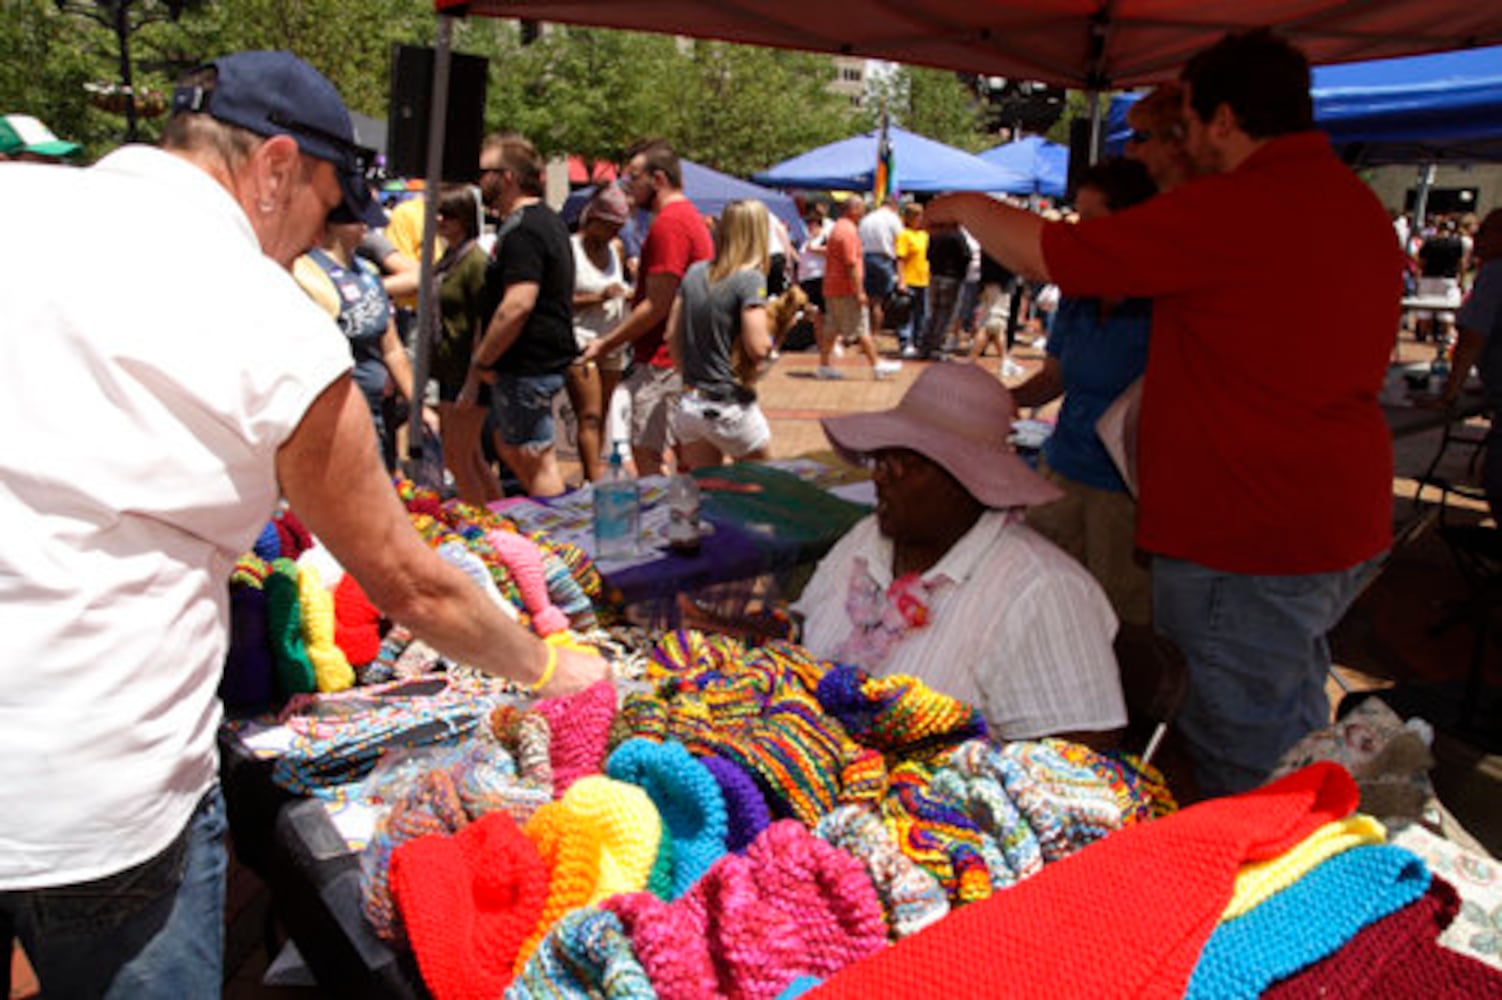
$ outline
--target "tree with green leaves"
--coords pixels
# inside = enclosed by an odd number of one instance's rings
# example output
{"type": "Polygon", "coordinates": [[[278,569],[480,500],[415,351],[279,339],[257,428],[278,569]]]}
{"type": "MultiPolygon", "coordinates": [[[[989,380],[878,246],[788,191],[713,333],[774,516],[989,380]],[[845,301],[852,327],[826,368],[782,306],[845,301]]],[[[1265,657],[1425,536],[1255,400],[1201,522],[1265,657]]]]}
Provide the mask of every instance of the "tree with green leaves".
{"type": "Polygon", "coordinates": [[[898,65],[892,72],[875,74],[868,84],[867,111],[871,118],[871,127],[879,127],[881,110],[883,104],[893,123],[918,134],[972,152],[994,145],[996,140],[985,131],[983,110],[971,88],[954,72],[898,65]]]}

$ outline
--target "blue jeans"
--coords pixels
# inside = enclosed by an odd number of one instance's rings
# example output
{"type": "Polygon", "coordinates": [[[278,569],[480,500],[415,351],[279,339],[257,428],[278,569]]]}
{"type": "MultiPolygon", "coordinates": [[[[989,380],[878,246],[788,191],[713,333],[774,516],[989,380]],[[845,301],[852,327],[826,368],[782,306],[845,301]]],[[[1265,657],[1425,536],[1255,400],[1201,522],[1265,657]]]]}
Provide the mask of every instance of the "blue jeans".
{"type": "Polygon", "coordinates": [[[906,348],[914,345],[914,338],[924,330],[926,320],[927,286],[909,286],[908,290],[910,297],[911,307],[904,322],[897,332],[900,347],[906,348]]]}
{"type": "Polygon", "coordinates": [[[1189,665],[1189,694],[1176,722],[1189,747],[1202,793],[1208,797],[1242,791],[1262,783],[1284,752],[1306,734],[1329,724],[1329,704],[1324,685],[1331,662],[1327,634],[1338,623],[1380,557],[1343,571],[1289,576],[1256,576],[1217,571],[1192,562],[1158,556],[1153,561],[1153,605],[1156,630],[1177,644],[1189,665]]]}
{"type": "Polygon", "coordinates": [[[228,827],[222,793],[217,784],[202,800],[180,836],[160,854],[120,873],[87,883],[40,889],[0,892],[0,947],[4,947],[7,979],[12,937],[18,935],[47,997],[188,998],[220,996],[223,976],[223,931],[227,854],[225,840],[228,827]]]}

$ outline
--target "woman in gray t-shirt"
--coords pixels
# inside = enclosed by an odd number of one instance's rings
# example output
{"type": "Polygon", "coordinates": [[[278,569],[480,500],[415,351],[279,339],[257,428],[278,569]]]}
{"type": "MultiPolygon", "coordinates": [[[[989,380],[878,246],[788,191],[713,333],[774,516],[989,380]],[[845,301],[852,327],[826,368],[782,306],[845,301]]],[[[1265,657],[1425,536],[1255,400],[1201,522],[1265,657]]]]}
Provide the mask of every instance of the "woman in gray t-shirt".
{"type": "Polygon", "coordinates": [[[768,265],[767,210],[759,200],[740,200],[727,205],[716,229],[714,259],[691,266],[684,276],[668,322],[670,351],[683,377],[684,390],[672,420],[681,464],[691,469],[721,464],[727,455],[733,460],[764,460],[770,456],[770,428],[756,401],[754,383],[773,346],[766,311],[766,278],[768,265]]]}

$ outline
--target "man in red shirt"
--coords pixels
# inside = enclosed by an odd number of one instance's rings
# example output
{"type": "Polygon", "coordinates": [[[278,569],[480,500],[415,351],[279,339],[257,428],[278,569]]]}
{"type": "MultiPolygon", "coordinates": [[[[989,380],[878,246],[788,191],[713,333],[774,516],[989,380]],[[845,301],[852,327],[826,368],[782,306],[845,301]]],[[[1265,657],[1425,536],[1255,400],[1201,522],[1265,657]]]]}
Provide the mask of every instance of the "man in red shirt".
{"type": "Polygon", "coordinates": [[[628,343],[633,345],[634,366],[624,383],[632,400],[632,444],[638,475],[665,474],[664,458],[672,443],[670,417],[681,393],[681,376],[673,365],[664,341],[665,323],[682,279],[690,264],[713,257],[713,247],[707,226],[698,211],[683,193],[681,167],[677,154],[666,140],[650,140],[630,149],[620,181],[636,207],[656,213],[641,250],[636,294],[632,310],[612,332],[588,344],[580,359],[585,364],[628,343]]]}
{"type": "Polygon", "coordinates": [[[826,266],[823,282],[823,291],[827,316],[822,326],[818,345],[820,362],[815,374],[818,379],[840,379],[843,375],[831,364],[834,344],[840,339],[855,340],[872,366],[873,376],[878,379],[889,377],[901,369],[900,362],[879,360],[868,319],[868,296],[864,286],[864,258],[858,225],[865,213],[865,202],[859,195],[851,195],[843,204],[840,218],[836,222],[826,245],[826,266]]]}
{"type": "Polygon", "coordinates": [[[1402,261],[1380,202],[1337,158],[1313,125],[1307,61],[1299,50],[1262,30],[1227,37],[1190,61],[1182,73],[1188,148],[1203,176],[1132,209],[1072,226],[1051,224],[982,196],[955,196],[935,202],[928,216],[961,221],[1002,264],[1075,295],[1154,297],[1154,319],[1141,418],[1139,546],[1153,554],[1155,626],[1180,646],[1190,664],[1191,693],[1178,721],[1194,755],[1203,792],[1216,795],[1256,785],[1300,736],[1329,722],[1324,680],[1331,661],[1325,635],[1340,619],[1372,564],[1390,547],[1392,443],[1377,401],[1398,316],[1402,261]],[[1265,343],[1275,333],[1292,334],[1302,353],[1296,365],[1268,365],[1265,343]],[[1298,274],[1320,274],[1316,284],[1288,280],[1298,274]],[[1312,216],[1329,222],[1313,229],[1299,223],[1312,216]]]}

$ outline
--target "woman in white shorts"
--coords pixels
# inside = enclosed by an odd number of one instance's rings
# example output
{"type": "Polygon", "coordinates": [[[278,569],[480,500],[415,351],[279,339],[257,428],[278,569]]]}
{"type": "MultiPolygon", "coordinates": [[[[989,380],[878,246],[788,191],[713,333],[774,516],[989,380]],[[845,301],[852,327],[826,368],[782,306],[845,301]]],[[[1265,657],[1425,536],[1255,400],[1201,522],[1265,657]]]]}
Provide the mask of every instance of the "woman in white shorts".
{"type": "Polygon", "coordinates": [[[743,200],[727,204],[716,227],[714,259],[693,264],[686,273],[668,320],[668,340],[674,361],[682,374],[684,389],[672,421],[681,465],[691,469],[720,465],[726,456],[734,460],[763,460],[770,456],[771,429],[757,402],[754,382],[773,345],[766,313],[768,253],[768,211],[759,200],[743,200]]]}
{"type": "MultiPolygon", "coordinates": [[[[626,280],[623,251],[618,236],[630,213],[625,193],[613,183],[598,190],[581,212],[579,230],[572,238],[575,267],[573,310],[575,338],[581,351],[592,341],[607,334],[624,319],[630,289],[626,280]]],[[[621,379],[625,357],[625,347],[590,362],[575,362],[566,372],[566,387],[577,422],[578,450],[586,479],[596,481],[603,469],[602,451],[604,418],[615,388],[621,379]]]]}

